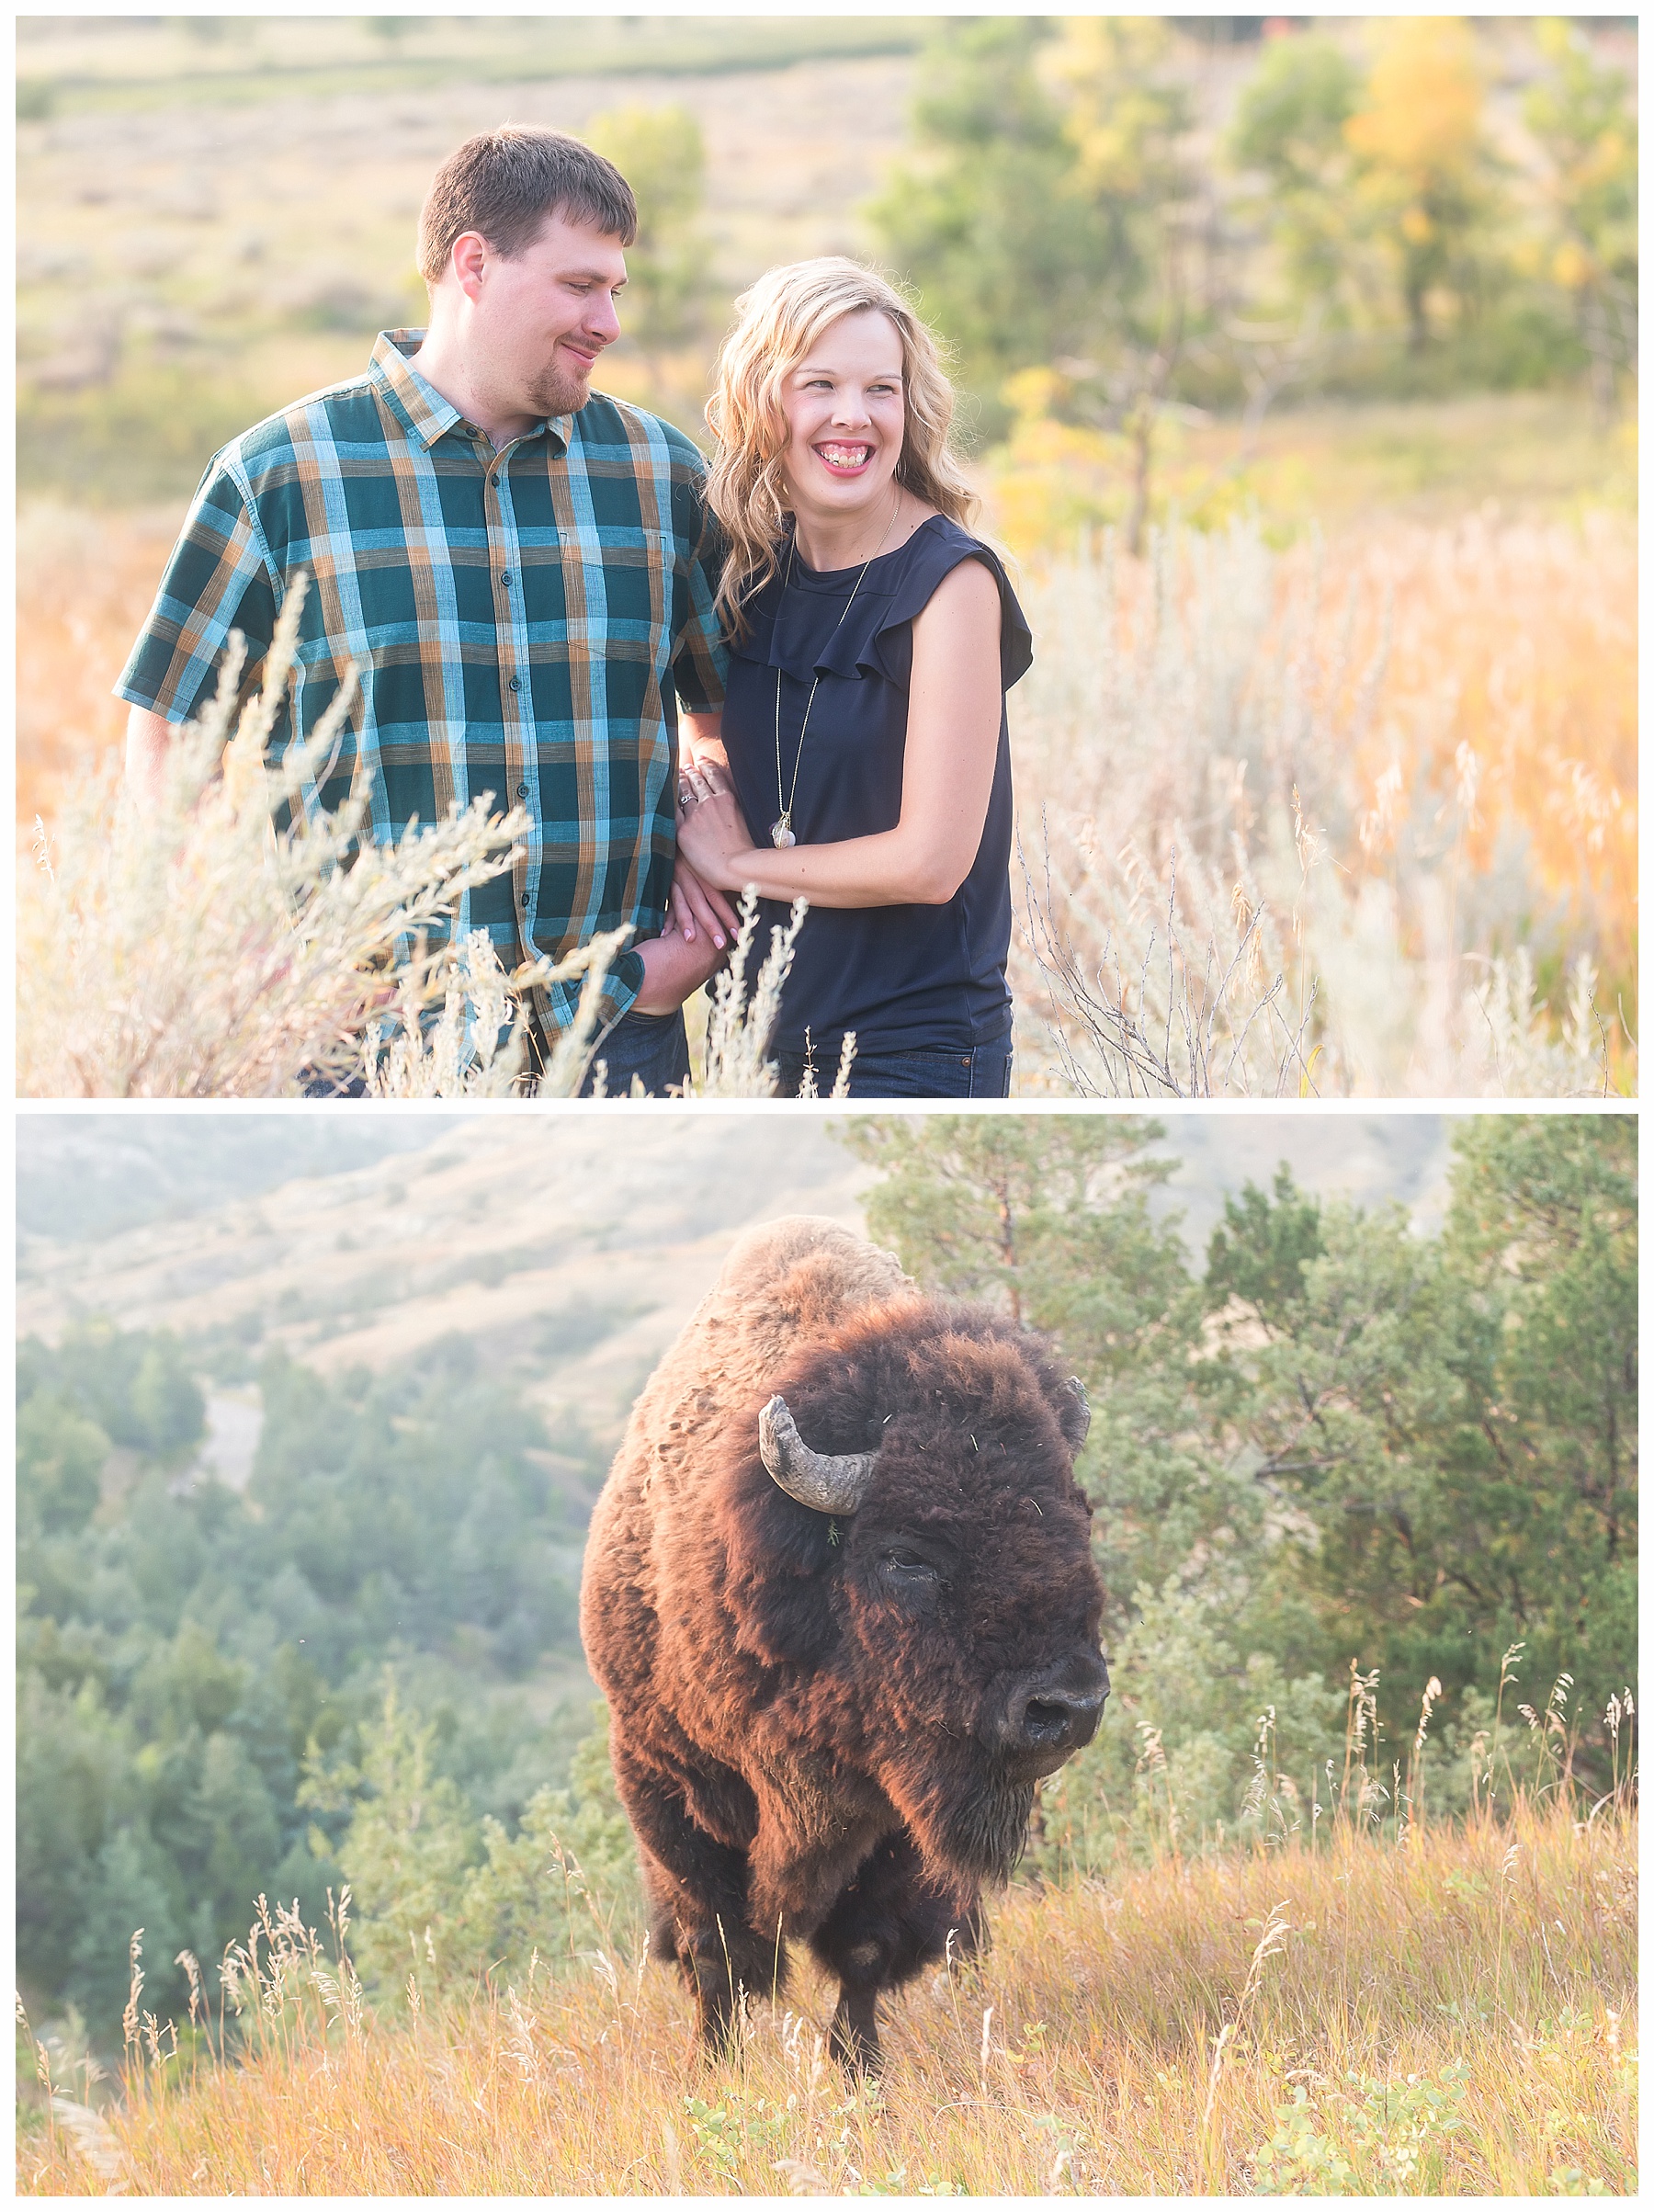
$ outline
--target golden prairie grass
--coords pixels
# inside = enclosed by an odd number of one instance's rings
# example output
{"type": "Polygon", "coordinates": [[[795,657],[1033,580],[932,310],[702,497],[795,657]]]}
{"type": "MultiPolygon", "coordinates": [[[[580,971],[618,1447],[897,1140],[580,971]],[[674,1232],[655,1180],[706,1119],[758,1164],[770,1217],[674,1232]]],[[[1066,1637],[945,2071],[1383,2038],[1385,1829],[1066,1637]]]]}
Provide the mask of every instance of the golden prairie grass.
{"type": "Polygon", "coordinates": [[[39,813],[53,819],[71,796],[119,748],[128,711],[111,689],[148,613],[180,518],[175,511],[103,516],[50,501],[26,506],[19,519],[17,577],[17,812],[26,830],[39,813]]]}
{"type": "MultiPolygon", "coordinates": [[[[1125,1089],[1381,1095],[1591,1093],[1636,1087],[1636,527],[1606,508],[1568,520],[1471,516],[1449,526],[1391,520],[1275,550],[1244,520],[1208,535],[1168,532],[1143,563],[1106,551],[1030,560],[1022,586],[1037,637],[1035,668],[1011,698],[1023,860],[1014,954],[1019,1091],[1112,1095],[1125,1089]],[[1134,1028],[1138,1059],[1178,1060],[1167,1082],[1125,1068],[1111,1032],[1134,1028]]],[[[95,842],[110,808],[90,765],[115,744],[121,714],[100,698],[142,618],[160,549],[150,525],[37,508],[23,525],[18,787],[49,818],[73,800],[95,842]]]]}
{"type": "Polygon", "coordinates": [[[1628,519],[1599,511],[1573,523],[1467,518],[1450,527],[1394,523],[1327,544],[1312,536],[1277,552],[1255,523],[1160,534],[1145,562],[1127,561],[1108,536],[1075,559],[1031,565],[1025,596],[1044,652],[1011,698],[1025,878],[1013,971],[1028,1087],[1383,1095],[1590,1092],[1635,1085],[1636,821],[1636,534],[1628,519]]]}
{"type": "Polygon", "coordinates": [[[135,1993],[124,2094],[96,2110],[74,2079],[51,2079],[25,2108],[17,2180],[23,2194],[502,2194],[762,2195],[1628,2194],[1636,2189],[1636,1820],[1517,1804],[1509,1821],[1410,1830],[1399,1844],[1339,1821],[1315,1850],[1292,1846],[1192,1861],[1169,1856],[1108,1885],[1014,1886],[992,1905],[992,1945],[980,1958],[929,1972],[889,2005],[883,2087],[848,2085],[822,2052],[831,1989],[807,1975],[782,2003],[752,2007],[733,2059],[699,2057],[685,1989],[614,1939],[453,2006],[406,2001],[364,2009],[347,1971],[308,1939],[268,1923],[239,1958],[240,2057],[220,2065],[187,2028],[177,2058],[168,2031],[145,2025],[135,1993]]]}

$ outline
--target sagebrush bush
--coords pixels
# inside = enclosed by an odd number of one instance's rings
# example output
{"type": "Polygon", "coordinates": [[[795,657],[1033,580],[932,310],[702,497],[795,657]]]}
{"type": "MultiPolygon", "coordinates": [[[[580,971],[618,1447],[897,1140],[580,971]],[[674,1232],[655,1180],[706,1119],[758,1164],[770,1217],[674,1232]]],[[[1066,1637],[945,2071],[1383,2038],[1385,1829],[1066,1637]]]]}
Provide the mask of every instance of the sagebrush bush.
{"type": "Polygon", "coordinates": [[[289,593],[258,694],[234,714],[244,649],[238,638],[225,656],[210,709],[173,743],[153,800],[136,796],[111,766],[74,796],[55,840],[40,832],[36,868],[27,876],[19,917],[17,1055],[19,1091],[36,1096],[278,1096],[359,1073],[374,1017],[394,998],[405,1017],[444,997],[475,956],[447,940],[465,892],[509,868],[526,815],[489,816],[480,801],[388,844],[357,843],[368,802],[356,791],[334,815],[305,808],[305,789],[329,757],[355,698],[347,681],[314,732],[271,767],[265,757],[296,648],[302,587],[289,593]]]}
{"type": "MultiPolygon", "coordinates": [[[[266,755],[296,650],[304,579],[289,593],[257,694],[235,715],[243,642],[233,638],[209,711],[177,734],[153,800],[134,794],[113,759],[74,791],[55,837],[38,822],[34,868],[25,873],[17,940],[17,1085],[24,1096],[289,1096],[357,1079],[377,1098],[572,1096],[599,1049],[599,1001],[608,968],[630,930],[601,933],[558,965],[544,957],[508,974],[485,932],[455,933],[465,892],[510,868],[529,820],[522,808],[492,817],[482,800],[383,845],[360,838],[368,801],[358,787],[334,815],[306,805],[306,788],[329,759],[356,696],[347,681],[314,732],[269,766],[266,755]],[[525,1070],[524,1030],[538,986],[583,976],[579,1012],[532,1078],[525,1070]]],[[[765,1096],[776,1088],[765,1049],[805,907],[801,901],[747,990],[756,906],[748,901],[731,965],[719,978],[702,1080],[686,1095],[765,1096]]]]}

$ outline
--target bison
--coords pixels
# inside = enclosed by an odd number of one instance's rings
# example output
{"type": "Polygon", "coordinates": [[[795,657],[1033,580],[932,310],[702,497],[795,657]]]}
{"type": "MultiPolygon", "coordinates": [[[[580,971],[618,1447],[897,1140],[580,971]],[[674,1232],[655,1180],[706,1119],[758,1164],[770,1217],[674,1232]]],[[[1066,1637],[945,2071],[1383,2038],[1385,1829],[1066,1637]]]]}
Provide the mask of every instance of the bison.
{"type": "Polygon", "coordinates": [[[828,1220],[794,1216],[747,1233],[641,1395],[594,1515],[581,1595],[584,1650],[608,1701],[614,1775],[640,1846],[656,1956],[678,1961],[696,1991],[703,2036],[715,2049],[728,2038],[741,1991],[768,1996],[785,1985],[787,1939],[804,1940],[841,1984],[830,2044],[847,2070],[878,2068],[878,1996],[979,1937],[981,1884],[1007,1877],[1025,1845],[1036,1787],[1094,1735],[1107,1692],[1087,1503],[1071,1470],[1090,1419],[1082,1389],[1055,1367],[1042,1342],[985,1309],[926,1299],[888,1253],[828,1220]]]}

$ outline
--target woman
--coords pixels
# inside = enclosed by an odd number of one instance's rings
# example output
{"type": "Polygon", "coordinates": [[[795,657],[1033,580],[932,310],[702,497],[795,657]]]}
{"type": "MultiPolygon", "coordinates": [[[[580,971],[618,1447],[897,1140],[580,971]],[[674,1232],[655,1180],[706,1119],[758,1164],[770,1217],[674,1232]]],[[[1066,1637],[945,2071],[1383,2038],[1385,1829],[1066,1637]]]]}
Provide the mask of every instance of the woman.
{"type": "Polygon", "coordinates": [[[831,1087],[846,1032],[856,1040],[848,1089],[854,1096],[1004,1096],[1009,1089],[1011,1005],[1006,981],[1012,804],[1003,691],[1031,663],[1031,636],[997,556],[962,527],[973,503],[946,444],[954,401],[930,335],[887,282],[840,256],[773,269],[740,301],[707,414],[719,440],[707,493],[730,543],[719,596],[731,656],[722,724],[723,764],[703,752],[680,775],[679,846],[702,880],[732,894],[753,884],[762,895],[760,945],[800,895],[810,902],[771,1044],[786,1095],[796,1095],[808,1059],[823,1093],[831,1087]]]}

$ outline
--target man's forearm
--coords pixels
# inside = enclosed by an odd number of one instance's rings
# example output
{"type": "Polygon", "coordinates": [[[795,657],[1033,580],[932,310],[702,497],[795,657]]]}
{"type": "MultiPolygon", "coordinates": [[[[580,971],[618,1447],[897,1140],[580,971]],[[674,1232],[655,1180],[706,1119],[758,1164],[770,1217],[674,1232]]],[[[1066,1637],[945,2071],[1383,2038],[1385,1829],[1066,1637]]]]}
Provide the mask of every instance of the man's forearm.
{"type": "Polygon", "coordinates": [[[129,713],[125,752],[125,778],[129,789],[142,807],[153,808],[160,803],[170,751],[176,740],[176,727],[157,714],[133,705],[129,713]]]}
{"type": "Polygon", "coordinates": [[[721,707],[709,711],[694,713],[680,709],[680,764],[697,764],[708,757],[728,769],[721,734],[721,707]]]}

